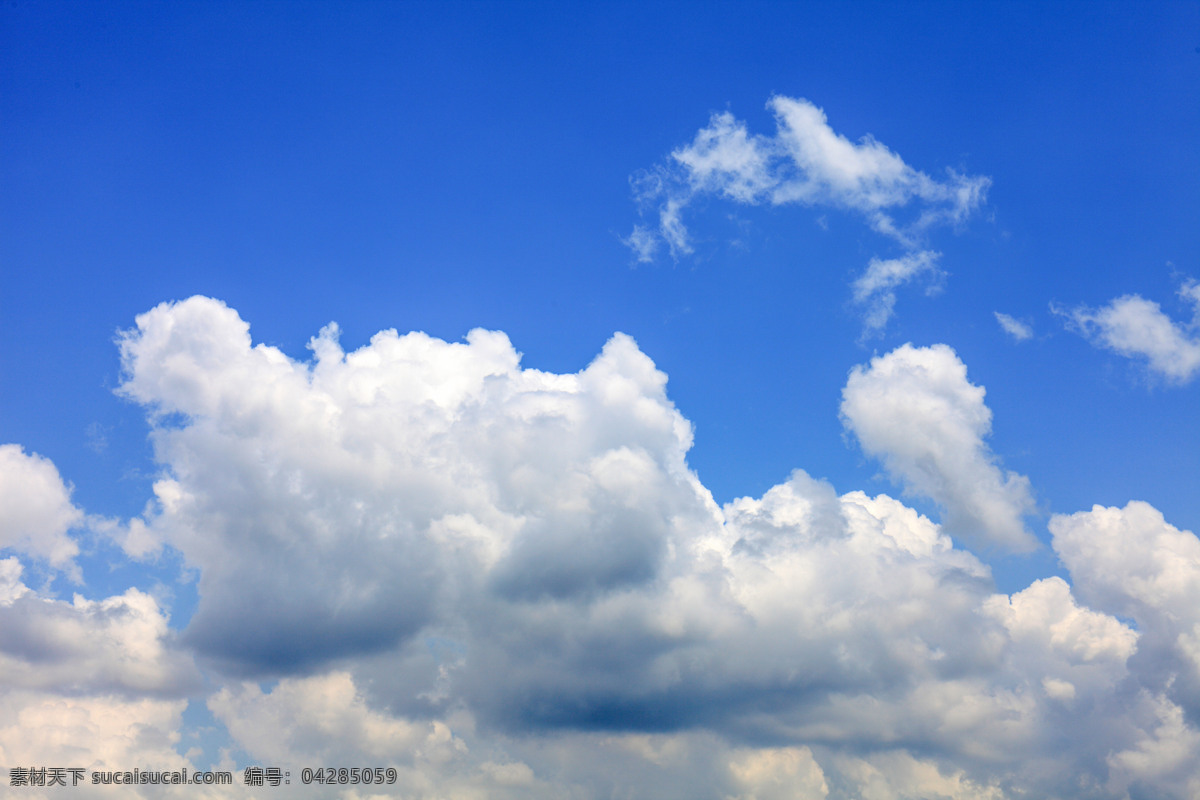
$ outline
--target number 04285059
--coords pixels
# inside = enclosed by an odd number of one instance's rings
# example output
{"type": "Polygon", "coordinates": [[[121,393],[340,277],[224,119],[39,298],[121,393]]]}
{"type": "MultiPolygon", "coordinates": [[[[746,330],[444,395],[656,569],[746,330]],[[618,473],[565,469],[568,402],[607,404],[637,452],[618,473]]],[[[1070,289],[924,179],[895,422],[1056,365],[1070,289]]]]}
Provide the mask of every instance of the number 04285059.
{"type": "Polygon", "coordinates": [[[323,767],[318,769],[304,768],[301,773],[302,784],[394,784],[397,779],[397,771],[394,767],[382,768],[343,768],[323,767]]]}

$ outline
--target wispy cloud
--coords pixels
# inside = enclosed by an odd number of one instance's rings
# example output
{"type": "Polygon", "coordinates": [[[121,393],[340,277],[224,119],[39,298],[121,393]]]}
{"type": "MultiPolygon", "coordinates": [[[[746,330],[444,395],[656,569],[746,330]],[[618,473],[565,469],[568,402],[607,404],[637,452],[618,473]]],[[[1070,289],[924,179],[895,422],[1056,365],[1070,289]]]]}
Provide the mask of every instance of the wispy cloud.
{"type": "Polygon", "coordinates": [[[922,277],[935,278],[940,274],[937,265],[940,253],[929,251],[922,251],[891,259],[872,258],[865,273],[852,283],[854,302],[863,307],[865,331],[870,333],[882,330],[893,315],[896,298],[895,290],[899,287],[922,277]]]}
{"type": "Polygon", "coordinates": [[[1200,373],[1200,282],[1186,281],[1178,291],[1180,298],[1193,306],[1193,319],[1187,323],[1177,323],[1164,313],[1158,303],[1134,294],[1122,296],[1097,309],[1081,306],[1066,311],[1052,305],[1051,309],[1067,319],[1068,325],[1078,331],[1098,347],[1106,348],[1126,357],[1144,359],[1149,369],[1169,381],[1178,384],[1187,383],[1200,373]]]}
{"type": "Polygon", "coordinates": [[[750,134],[745,124],[728,112],[716,113],[690,144],[673,150],[666,163],[633,177],[634,195],[644,215],[656,215],[655,224],[638,224],[624,241],[640,262],[653,261],[663,242],[672,258],[678,259],[693,252],[683,212],[698,197],[715,196],[743,205],[796,205],[847,210],[861,215],[871,228],[909,252],[895,259],[873,258],[866,273],[855,281],[855,301],[863,305],[867,332],[879,332],[893,313],[896,287],[921,275],[934,276],[937,254],[921,248],[927,232],[936,226],[962,223],[985,201],[990,179],[947,170],[939,180],[906,164],[901,157],[869,135],[855,143],[832,129],[823,110],[806,100],[775,95],[767,104],[776,119],[776,132],[770,136],[750,134]]]}
{"type": "Polygon", "coordinates": [[[993,313],[1004,332],[1010,336],[1016,341],[1024,341],[1033,337],[1033,330],[1030,325],[1015,318],[1007,314],[998,311],[993,313]]]}

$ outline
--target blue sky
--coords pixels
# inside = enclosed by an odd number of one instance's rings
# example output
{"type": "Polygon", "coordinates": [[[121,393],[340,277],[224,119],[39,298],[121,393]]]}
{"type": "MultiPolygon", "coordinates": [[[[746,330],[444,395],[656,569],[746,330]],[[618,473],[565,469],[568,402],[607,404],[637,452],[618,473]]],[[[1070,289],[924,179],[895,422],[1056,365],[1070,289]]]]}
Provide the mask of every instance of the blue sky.
{"type": "MultiPolygon", "coordinates": [[[[402,796],[860,797],[1194,796],[1200,749],[1200,492],[1200,7],[1196,3],[296,4],[67,4],[14,1],[0,9],[0,323],[0,426],[6,519],[1,540],[12,634],[0,641],[7,710],[49,731],[58,697],[95,722],[87,765],[296,763],[340,758],[403,767],[402,796]],[[55,641],[50,617],[108,643],[89,648],[55,641]],[[159,740],[123,751],[121,725],[141,717],[159,740]],[[1055,756],[1076,783],[1030,763],[1021,737],[1055,756]],[[932,696],[977,695],[974,728],[932,696]],[[1067,747],[1057,736],[1082,724],[1099,732],[1067,747]],[[891,619],[908,600],[928,612],[891,619]],[[270,741],[281,719],[297,733],[270,741]]],[[[17,741],[0,729],[2,765],[59,758],[48,738],[17,741]]]]}

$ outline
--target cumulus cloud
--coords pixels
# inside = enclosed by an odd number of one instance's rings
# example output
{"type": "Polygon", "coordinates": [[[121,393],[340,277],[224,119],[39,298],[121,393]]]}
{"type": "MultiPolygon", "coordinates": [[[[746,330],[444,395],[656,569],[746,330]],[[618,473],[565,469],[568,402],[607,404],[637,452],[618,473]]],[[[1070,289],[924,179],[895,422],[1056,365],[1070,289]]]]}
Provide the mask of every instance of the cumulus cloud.
{"type": "Polygon", "coordinates": [[[1016,341],[1024,341],[1033,337],[1033,330],[1030,325],[1002,312],[994,312],[994,315],[1004,332],[1010,336],[1016,341]]]}
{"type": "Polygon", "coordinates": [[[1196,717],[1200,717],[1200,540],[1191,532],[1172,527],[1157,509],[1144,502],[1132,501],[1123,508],[1094,507],[1091,511],[1053,517],[1050,523],[1054,549],[1069,570],[1081,596],[1097,608],[1136,620],[1142,635],[1141,656],[1148,689],[1165,693],[1196,717]]]}
{"type": "Polygon", "coordinates": [[[166,471],[154,488],[159,503],[147,526],[200,570],[200,603],[186,636],[201,652],[232,666],[254,671],[295,671],[329,658],[390,648],[434,618],[450,573],[464,580],[485,580],[490,590],[515,600],[579,598],[654,580],[673,539],[692,514],[711,514],[710,501],[684,463],[692,429],[664,396],[665,378],[626,336],[616,335],[590,367],[572,376],[519,369],[519,356],[503,334],[478,330],[452,345],[423,335],[385,331],[353,354],[341,351],[334,325],[313,340],[314,364],[295,363],[274,348],[251,344],[247,324],[217,300],[195,298],[143,314],[121,342],[126,378],[121,391],[151,409],[156,452],[166,471]]]}
{"type": "Polygon", "coordinates": [[[208,700],[208,705],[240,744],[251,749],[257,757],[270,762],[290,763],[295,759],[312,759],[313,763],[350,763],[356,758],[366,757],[382,763],[392,763],[397,759],[430,758],[445,760],[464,749],[442,722],[415,723],[368,708],[349,673],[336,671],[324,675],[298,679],[284,679],[268,693],[251,683],[223,688],[208,700]]]}
{"type": "MultiPolygon", "coordinates": [[[[166,616],[152,597],[132,588],[120,595],[90,601],[78,595],[69,603],[42,595],[21,582],[22,566],[16,557],[0,560],[0,761],[7,769],[51,766],[81,768],[85,784],[93,771],[197,769],[176,751],[187,693],[199,688],[199,676],[190,658],[175,645],[166,616]]],[[[140,787],[87,787],[90,796],[117,797],[182,796],[186,791],[164,792],[158,786],[147,796],[140,787]]],[[[205,787],[174,787],[179,790],[196,788],[189,796],[214,797],[205,787]]],[[[50,797],[31,787],[20,791],[31,797],[50,797]]]]}
{"type": "Polygon", "coordinates": [[[51,461],[39,455],[26,453],[21,446],[14,444],[0,445],[0,518],[0,549],[8,549],[44,560],[54,567],[77,574],[73,559],[78,553],[78,546],[68,535],[69,530],[80,525],[84,519],[84,513],[72,504],[70,497],[71,491],[64,483],[57,469],[51,461]]]}
{"type": "MultiPolygon", "coordinates": [[[[194,775],[195,767],[174,749],[187,701],[145,698],[130,699],[112,695],[71,696],[56,692],[18,690],[0,692],[0,763],[4,764],[4,781],[9,784],[9,769],[51,766],[84,769],[78,788],[15,788],[12,794],[42,800],[71,792],[85,792],[86,796],[111,798],[176,797],[212,798],[222,796],[204,786],[175,786],[173,791],[159,787],[90,785],[92,771],[143,770],[174,771],[186,768],[194,775]]],[[[65,773],[66,787],[71,787],[71,773],[65,773]]]]}
{"type": "Polygon", "coordinates": [[[167,617],[151,596],[132,588],[121,595],[90,601],[76,594],[71,604],[38,594],[20,582],[22,567],[15,557],[0,561],[0,682],[11,688],[52,689],[75,692],[176,695],[195,685],[197,677],[191,665],[191,659],[178,650],[169,631],[167,617]]]}
{"type": "Polygon", "coordinates": [[[1179,290],[1179,296],[1194,307],[1193,318],[1188,324],[1175,322],[1163,312],[1159,304],[1135,294],[1122,296],[1097,309],[1081,306],[1069,310],[1051,309],[1066,317],[1069,324],[1096,345],[1130,358],[1144,359],[1149,369],[1169,381],[1178,384],[1187,383],[1200,373],[1200,283],[1187,280],[1179,290]]]}
{"type": "Polygon", "coordinates": [[[710,195],[743,205],[798,205],[846,210],[862,216],[872,229],[904,248],[907,253],[894,259],[872,259],[867,271],[854,282],[855,301],[863,305],[868,331],[880,330],[892,314],[896,287],[920,277],[937,277],[937,254],[920,248],[926,233],[935,226],[960,224],[985,202],[990,179],[947,170],[940,180],[913,168],[889,148],[868,135],[855,143],[832,129],[823,110],[807,100],[777,95],[766,104],[775,116],[776,130],[772,136],[750,134],[746,124],[728,112],[716,113],[690,144],[673,150],[667,163],[639,174],[631,182],[642,213],[657,217],[655,225],[636,225],[624,242],[641,262],[652,262],[662,243],[675,260],[694,251],[682,213],[695,199],[710,195]]]}
{"type": "Polygon", "coordinates": [[[991,431],[991,412],[984,403],[985,389],[968,381],[965,366],[950,347],[941,344],[921,349],[907,344],[886,355],[872,359],[869,366],[854,367],[844,389],[841,410],[844,425],[856,436],[865,453],[881,460],[892,478],[905,486],[907,492],[928,497],[946,509],[946,526],[954,535],[1019,551],[1032,550],[1037,544],[1021,520],[1034,509],[1028,478],[1000,468],[985,440],[991,431]]]}
{"type": "Polygon", "coordinates": [[[796,797],[813,798],[824,798],[828,796],[828,789],[823,771],[813,758],[811,750],[803,747],[747,749],[736,753],[729,766],[741,791],[736,795],[729,795],[725,800],[785,800],[796,797]]]}
{"type": "MultiPolygon", "coordinates": [[[[308,362],[251,341],[248,323],[217,300],[196,298],[152,309],[121,339],[125,395],[146,406],[162,471],[138,535],[179,551],[199,580],[199,606],[180,639],[201,657],[213,687],[207,707],[250,763],[311,764],[393,764],[399,777],[392,787],[347,788],[340,796],[475,797],[884,798],[1062,796],[1187,798],[1200,774],[1187,669],[1200,646],[1192,592],[1195,537],[1136,505],[1116,516],[1054,518],[1055,546],[1076,584],[1049,577],[1011,595],[996,593],[989,568],[950,537],[962,533],[1010,546],[1024,544],[1028,486],[997,468],[985,443],[991,415],[951,349],[904,347],[852,372],[842,399],[846,425],[908,485],[947,506],[944,527],[890,496],[842,491],[799,470],[761,495],[718,506],[686,463],[693,429],[666,394],[666,377],[628,336],[618,335],[579,373],[560,375],[525,369],[504,334],[476,330],[457,343],[387,330],[353,352],[343,350],[334,324],[313,338],[308,362]],[[1109,537],[1145,549],[1127,573],[1089,543],[1109,537]]],[[[131,719],[142,714],[141,743],[102,757],[174,764],[188,670],[162,609],[141,591],[67,604],[25,587],[16,558],[0,561],[0,654],[5,716],[48,726],[55,700],[72,737],[111,714],[110,736],[134,738],[131,719]]],[[[12,728],[2,728],[0,758],[31,758],[12,728]]]]}

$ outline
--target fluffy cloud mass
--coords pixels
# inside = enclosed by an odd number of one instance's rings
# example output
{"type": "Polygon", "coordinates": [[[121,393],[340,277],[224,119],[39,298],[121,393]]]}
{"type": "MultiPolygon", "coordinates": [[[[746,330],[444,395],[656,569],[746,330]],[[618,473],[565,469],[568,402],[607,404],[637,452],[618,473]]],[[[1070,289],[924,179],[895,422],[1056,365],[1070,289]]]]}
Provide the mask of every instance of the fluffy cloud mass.
{"type": "Polygon", "coordinates": [[[1150,370],[1170,382],[1180,384],[1190,382],[1200,371],[1200,283],[1187,280],[1179,290],[1179,297],[1194,307],[1191,323],[1177,323],[1163,312],[1159,304],[1137,295],[1125,295],[1098,309],[1082,306],[1068,311],[1054,310],[1066,317],[1070,324],[1096,345],[1130,358],[1144,359],[1150,370]]]}
{"type": "MultiPolygon", "coordinates": [[[[9,782],[9,768],[48,766],[83,768],[85,784],[91,771],[138,769],[174,770],[192,766],[176,749],[187,693],[200,687],[200,677],[189,655],[178,648],[163,611],[151,596],[132,588],[117,596],[90,601],[77,594],[71,604],[44,596],[22,583],[22,564],[15,556],[0,560],[0,763],[9,782]]],[[[80,786],[93,797],[144,797],[134,788],[108,786],[100,790],[80,786]]],[[[49,797],[57,790],[17,789],[29,797],[49,797]]],[[[197,797],[213,797],[200,786],[197,797]]]]}
{"type": "Polygon", "coordinates": [[[52,462],[36,454],[27,454],[18,444],[0,445],[0,507],[5,511],[0,517],[0,549],[9,548],[46,561],[57,568],[70,570],[79,546],[67,535],[68,531],[83,521],[83,513],[70,501],[70,492],[52,462]]]}
{"type": "Polygon", "coordinates": [[[869,367],[854,368],[844,390],[841,411],[846,426],[855,434],[866,453],[882,460],[890,475],[905,486],[906,491],[933,499],[947,510],[946,525],[953,534],[1018,550],[1030,550],[1036,543],[1021,521],[1033,508],[1029,479],[1000,469],[985,440],[991,430],[991,412],[984,403],[985,389],[967,381],[966,367],[946,344],[921,349],[906,344],[891,353],[871,360],[869,367]]]}
{"type": "MultiPolygon", "coordinates": [[[[851,372],[842,400],[845,423],[905,486],[946,508],[939,523],[887,495],[841,492],[799,470],[763,494],[718,506],[686,462],[693,428],[667,397],[665,376],[629,337],[617,334],[586,369],[562,376],[524,368],[505,335],[476,329],[460,343],[386,330],[346,353],[332,324],[313,339],[307,362],[252,341],[246,321],[217,300],[199,297],[151,309],[121,338],[124,394],[147,408],[160,475],[131,558],[171,548],[199,575],[196,612],[178,635],[153,599],[141,592],[69,603],[38,596],[21,583],[18,558],[0,561],[0,665],[14,718],[42,719],[57,692],[83,731],[110,708],[113,736],[127,736],[126,719],[144,713],[149,742],[86,758],[176,763],[185,697],[200,697],[237,752],[262,764],[381,764],[397,768],[395,785],[344,790],[342,797],[404,797],[955,798],[1195,796],[1200,741],[1195,720],[1200,621],[1195,614],[1200,542],[1143,504],[1053,519],[1054,545],[1074,581],[1046,577],[1011,595],[996,592],[988,567],[951,537],[1021,548],[1033,541],[1020,519],[1030,506],[1027,480],[1000,470],[986,443],[992,415],[952,349],[905,346],[851,372]],[[209,681],[207,695],[193,681],[198,669],[209,681]]],[[[37,757],[2,728],[0,747],[5,763],[37,757]]]]}

